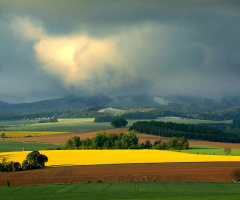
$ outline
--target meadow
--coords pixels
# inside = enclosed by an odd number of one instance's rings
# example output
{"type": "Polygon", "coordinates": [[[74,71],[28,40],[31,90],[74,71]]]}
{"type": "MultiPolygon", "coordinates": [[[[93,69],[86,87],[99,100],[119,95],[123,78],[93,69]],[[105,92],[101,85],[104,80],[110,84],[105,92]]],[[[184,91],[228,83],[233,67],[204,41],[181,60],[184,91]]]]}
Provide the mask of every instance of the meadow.
{"type": "Polygon", "coordinates": [[[49,131],[1,131],[0,134],[5,133],[5,137],[8,138],[17,138],[32,137],[47,136],[47,135],[62,134],[66,132],[49,131]]]}
{"type": "MultiPolygon", "coordinates": [[[[72,119],[59,119],[59,122],[55,123],[26,123],[27,120],[22,120],[22,124],[21,125],[21,121],[17,121],[15,126],[13,121],[11,127],[7,127],[7,130],[14,131],[49,131],[70,132],[87,131],[100,130],[109,129],[113,128],[110,122],[94,123],[94,118],[74,118],[72,119]]],[[[157,119],[153,119],[154,120],[168,122],[186,123],[190,124],[207,123],[232,123],[232,120],[222,121],[203,120],[195,119],[189,119],[177,117],[160,117],[157,119]]],[[[137,119],[133,120],[128,120],[127,119],[128,123],[127,127],[129,127],[134,123],[138,121],[141,121],[141,119],[137,119]]],[[[0,122],[0,126],[5,125],[3,124],[7,122],[0,122]]],[[[148,119],[143,121],[148,121],[153,120],[151,119],[148,119]]]]}
{"type": "Polygon", "coordinates": [[[73,200],[78,199],[93,200],[91,199],[118,200],[122,199],[137,200],[155,200],[159,199],[164,200],[171,200],[175,199],[188,200],[202,199],[207,200],[216,200],[214,199],[223,200],[227,199],[230,200],[234,200],[239,199],[240,191],[240,184],[232,183],[210,183],[188,182],[130,182],[126,183],[89,183],[67,184],[38,185],[15,186],[5,187],[0,187],[0,192],[1,200],[41,200],[49,199],[53,200],[57,199],[58,200],[69,199],[73,200]]]}
{"type": "MultiPolygon", "coordinates": [[[[193,154],[178,152],[162,150],[44,150],[39,153],[46,155],[49,161],[45,165],[49,167],[62,166],[89,165],[94,165],[117,164],[142,163],[165,163],[204,162],[240,162],[240,156],[234,156],[212,155],[193,154]]],[[[0,159],[4,157],[8,160],[22,163],[26,157],[29,151],[23,151],[21,152],[6,152],[0,153],[0,159]]]]}
{"type": "Polygon", "coordinates": [[[38,123],[39,120],[17,120],[13,121],[2,121],[0,122],[0,126],[18,126],[23,125],[23,126],[25,125],[38,123]]]}
{"type": "Polygon", "coordinates": [[[81,131],[100,130],[113,128],[109,122],[103,123],[94,123],[94,118],[75,118],[73,119],[59,119],[59,122],[53,123],[42,123],[28,124],[12,127],[7,128],[7,130],[12,131],[45,131],[56,132],[76,132],[81,131]]]}
{"type": "Polygon", "coordinates": [[[0,141],[0,152],[5,152],[18,151],[22,151],[24,147],[24,149],[25,151],[44,150],[48,148],[56,148],[60,146],[60,145],[47,144],[43,143],[28,142],[24,142],[8,141],[0,141]]]}
{"type": "MultiPolygon", "coordinates": [[[[204,145],[190,145],[188,150],[178,150],[178,152],[183,152],[193,154],[200,154],[217,155],[226,155],[225,151],[224,153],[224,148],[212,146],[204,145]]],[[[236,156],[240,156],[240,149],[232,149],[232,151],[230,155],[236,156]]]]}

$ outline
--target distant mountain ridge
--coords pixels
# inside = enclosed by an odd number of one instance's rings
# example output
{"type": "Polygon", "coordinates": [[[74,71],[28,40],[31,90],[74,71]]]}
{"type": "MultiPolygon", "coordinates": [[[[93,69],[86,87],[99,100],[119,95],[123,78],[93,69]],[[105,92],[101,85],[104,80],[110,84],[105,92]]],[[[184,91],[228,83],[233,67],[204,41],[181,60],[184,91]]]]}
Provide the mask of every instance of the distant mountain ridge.
{"type": "Polygon", "coordinates": [[[206,111],[224,109],[228,109],[233,107],[240,106],[240,98],[226,98],[220,101],[205,98],[185,96],[174,96],[164,97],[153,95],[137,94],[139,95],[129,95],[109,97],[110,96],[90,96],[86,97],[76,96],[72,95],[57,99],[47,100],[30,103],[12,104],[0,101],[0,114],[9,114],[7,115],[16,114],[27,114],[39,112],[45,112],[61,110],[73,110],[80,109],[78,110],[88,109],[96,107],[98,110],[110,107],[113,108],[118,109],[135,107],[158,108],[185,109],[193,109],[195,110],[206,111]]]}
{"type": "Polygon", "coordinates": [[[0,106],[5,106],[10,105],[10,104],[6,102],[0,101],[0,106]]]}

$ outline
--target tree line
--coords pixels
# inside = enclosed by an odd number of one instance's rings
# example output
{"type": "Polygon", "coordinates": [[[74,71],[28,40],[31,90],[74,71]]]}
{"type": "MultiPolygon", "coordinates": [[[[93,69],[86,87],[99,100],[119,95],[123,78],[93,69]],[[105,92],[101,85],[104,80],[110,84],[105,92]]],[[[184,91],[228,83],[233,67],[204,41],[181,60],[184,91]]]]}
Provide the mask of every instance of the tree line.
{"type": "Polygon", "coordinates": [[[128,129],[131,130],[135,130],[141,133],[147,133],[153,135],[161,136],[166,137],[185,137],[188,139],[204,140],[209,141],[222,142],[239,143],[240,141],[240,137],[234,134],[230,133],[226,133],[220,130],[204,127],[202,126],[185,124],[169,122],[155,121],[139,121],[135,123],[128,129]]]}
{"type": "Polygon", "coordinates": [[[153,144],[148,140],[147,140],[143,143],[139,143],[139,140],[135,133],[135,131],[131,130],[133,131],[128,131],[123,133],[117,134],[113,134],[107,133],[104,131],[99,131],[96,136],[90,139],[91,138],[86,138],[82,139],[78,136],[71,137],[66,143],[63,148],[66,149],[163,149],[161,150],[172,149],[177,150],[188,149],[189,145],[189,144],[188,140],[184,137],[178,138],[176,137],[170,138],[165,142],[163,142],[160,138],[153,143],[153,144]]]}
{"type": "Polygon", "coordinates": [[[25,170],[33,169],[37,169],[42,168],[45,166],[45,162],[49,161],[48,160],[48,157],[45,155],[41,154],[37,151],[33,151],[27,155],[25,160],[23,161],[22,165],[18,162],[11,161],[7,161],[7,160],[5,157],[3,158],[1,163],[0,164],[0,172],[9,172],[25,170]]]}

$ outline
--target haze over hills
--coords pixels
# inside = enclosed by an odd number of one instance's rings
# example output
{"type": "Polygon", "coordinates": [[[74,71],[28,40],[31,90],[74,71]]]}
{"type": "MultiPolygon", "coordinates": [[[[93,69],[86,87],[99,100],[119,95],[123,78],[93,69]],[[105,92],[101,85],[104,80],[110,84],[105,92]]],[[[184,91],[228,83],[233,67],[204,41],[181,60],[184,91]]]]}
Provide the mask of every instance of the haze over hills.
{"type": "Polygon", "coordinates": [[[176,96],[162,97],[150,95],[145,95],[130,95],[110,97],[108,96],[90,96],[86,97],[76,96],[72,95],[57,99],[47,100],[29,103],[14,104],[10,104],[5,102],[0,101],[0,110],[1,114],[28,114],[32,113],[41,112],[61,110],[73,110],[77,109],[82,110],[90,108],[98,110],[110,107],[122,109],[123,108],[135,108],[139,107],[150,108],[162,108],[181,109],[205,111],[212,111],[222,109],[231,109],[229,108],[240,106],[240,98],[227,98],[220,100],[216,100],[204,98],[188,96],[176,96]]]}
{"type": "Polygon", "coordinates": [[[6,102],[0,101],[0,106],[3,106],[10,105],[10,104],[6,102]]]}

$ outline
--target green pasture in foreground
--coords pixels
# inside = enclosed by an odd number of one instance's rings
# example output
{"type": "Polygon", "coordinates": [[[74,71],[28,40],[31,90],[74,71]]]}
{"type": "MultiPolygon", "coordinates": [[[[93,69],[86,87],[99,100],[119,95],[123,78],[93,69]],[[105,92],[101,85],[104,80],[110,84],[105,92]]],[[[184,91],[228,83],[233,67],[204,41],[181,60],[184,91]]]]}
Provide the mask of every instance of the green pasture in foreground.
{"type": "Polygon", "coordinates": [[[23,147],[25,151],[42,150],[44,150],[48,148],[56,148],[60,146],[60,145],[47,144],[43,143],[25,142],[7,141],[0,141],[0,152],[20,151],[24,150],[23,149],[23,147]]]}
{"type": "MultiPolygon", "coordinates": [[[[6,123],[14,125],[16,125],[12,127],[8,127],[7,130],[18,131],[51,131],[72,132],[83,131],[100,130],[109,129],[113,128],[110,122],[96,123],[94,123],[94,118],[75,118],[71,119],[59,119],[59,122],[55,123],[37,123],[36,122],[37,121],[26,120],[22,120],[22,124],[21,125],[21,121],[16,121],[16,123],[12,122],[0,122],[0,126],[7,125],[6,123]],[[36,124],[30,124],[34,122],[36,124]]],[[[153,119],[154,120],[168,122],[186,123],[190,124],[205,123],[231,123],[232,121],[233,120],[221,121],[204,120],[194,119],[189,119],[177,117],[161,117],[157,119],[153,119]]],[[[152,119],[150,119],[146,120],[140,119],[137,119],[133,120],[128,120],[128,123],[127,127],[131,126],[134,122],[141,121],[148,121],[152,119]]]]}
{"type": "MultiPolygon", "coordinates": [[[[177,151],[182,152],[194,154],[201,154],[218,155],[227,155],[224,152],[224,148],[212,146],[204,145],[190,145],[188,150],[179,150],[177,151]]],[[[232,153],[229,155],[240,156],[240,149],[232,149],[232,153]]]]}
{"type": "Polygon", "coordinates": [[[131,200],[142,200],[146,199],[150,200],[154,200],[158,199],[165,200],[179,199],[184,200],[193,200],[197,199],[212,200],[218,199],[219,200],[235,200],[240,198],[240,184],[236,183],[210,183],[188,182],[131,182],[129,183],[91,183],[69,184],[41,185],[18,186],[0,187],[0,192],[1,200],[44,200],[48,199],[55,200],[64,200],[69,199],[73,200],[78,199],[91,200],[95,199],[112,200],[128,199],[131,200]]]}

